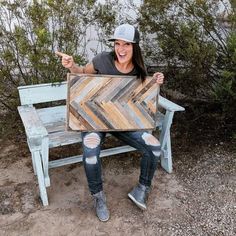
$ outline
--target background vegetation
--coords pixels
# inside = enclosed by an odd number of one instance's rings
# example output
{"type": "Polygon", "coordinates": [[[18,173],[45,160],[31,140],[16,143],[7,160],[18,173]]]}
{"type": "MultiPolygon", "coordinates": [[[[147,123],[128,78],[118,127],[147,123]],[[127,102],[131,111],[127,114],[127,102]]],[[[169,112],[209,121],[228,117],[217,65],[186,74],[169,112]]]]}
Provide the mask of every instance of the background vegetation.
{"type": "Polygon", "coordinates": [[[143,31],[153,35],[145,45],[145,49],[147,56],[151,62],[164,65],[169,76],[168,87],[172,89],[177,90],[190,98],[205,100],[218,103],[225,115],[230,116],[235,115],[236,108],[235,104],[236,100],[236,20],[235,7],[234,2],[210,0],[206,1],[196,0],[174,0],[157,1],[147,0],[141,8],[141,17],[140,24],[143,31]]]}
{"type": "MultiPolygon", "coordinates": [[[[206,103],[214,108],[227,123],[234,123],[236,112],[236,22],[235,3],[231,1],[211,0],[206,1],[198,0],[145,0],[139,9],[131,0],[125,5],[113,0],[105,1],[107,4],[102,4],[95,0],[87,0],[69,1],[61,0],[29,1],[24,0],[14,1],[0,1],[0,105],[2,118],[0,125],[2,134],[8,130],[7,124],[14,124],[18,118],[16,108],[19,103],[17,89],[20,85],[59,81],[64,80],[66,71],[62,67],[59,60],[54,54],[54,50],[60,50],[74,56],[78,64],[83,64],[87,62],[88,56],[85,49],[90,39],[86,37],[87,30],[92,27],[97,32],[99,40],[105,45],[107,39],[116,25],[123,22],[128,22],[139,26],[142,36],[142,46],[148,68],[161,69],[166,73],[166,80],[163,92],[172,99],[183,99],[179,101],[183,106],[186,101],[198,112],[196,104],[206,103]],[[135,11],[137,18],[129,14],[130,10],[135,11]]],[[[208,113],[213,109],[203,111],[208,113]]],[[[99,47],[94,53],[99,52],[99,47]]]]}

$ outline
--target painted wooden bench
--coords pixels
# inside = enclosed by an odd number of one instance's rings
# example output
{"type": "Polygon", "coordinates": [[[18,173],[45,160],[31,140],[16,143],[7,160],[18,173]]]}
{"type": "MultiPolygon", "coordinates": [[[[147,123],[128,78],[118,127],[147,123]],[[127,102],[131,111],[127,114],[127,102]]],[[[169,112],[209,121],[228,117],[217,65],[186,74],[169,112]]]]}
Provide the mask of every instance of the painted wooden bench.
{"type": "MultiPolygon", "coordinates": [[[[82,161],[82,155],[62,158],[58,160],[50,160],[49,155],[49,149],[52,148],[81,142],[81,133],[73,131],[66,131],[65,127],[66,121],[66,105],[60,105],[36,109],[35,104],[44,104],[55,101],[66,100],[67,96],[67,82],[61,82],[63,83],[47,84],[43,84],[24,86],[18,87],[21,105],[18,109],[21,118],[25,129],[29,149],[31,153],[34,172],[37,176],[40,193],[40,197],[44,206],[48,205],[48,198],[46,188],[50,186],[49,169],[75,163],[82,161]]],[[[161,165],[168,173],[172,173],[172,164],[171,141],[170,130],[175,110],[176,111],[184,111],[184,108],[160,96],[159,97],[158,106],[163,108],[164,112],[158,112],[158,119],[157,126],[160,131],[160,135],[159,139],[161,144],[161,165]]],[[[127,145],[110,148],[101,151],[101,157],[109,156],[136,150],[132,147],[127,145]]]]}

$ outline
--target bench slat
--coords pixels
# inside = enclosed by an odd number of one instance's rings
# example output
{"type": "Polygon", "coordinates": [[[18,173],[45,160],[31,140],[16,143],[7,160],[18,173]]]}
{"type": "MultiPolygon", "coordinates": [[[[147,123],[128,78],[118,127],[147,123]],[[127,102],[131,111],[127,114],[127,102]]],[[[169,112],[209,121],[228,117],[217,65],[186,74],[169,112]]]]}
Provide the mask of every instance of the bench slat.
{"type": "Polygon", "coordinates": [[[67,98],[67,82],[61,82],[63,83],[58,83],[50,84],[52,83],[34,85],[22,86],[18,87],[18,89],[20,96],[20,100],[22,105],[33,104],[43,103],[46,102],[64,100],[67,98]]]}
{"type": "Polygon", "coordinates": [[[38,114],[40,118],[45,125],[49,124],[53,122],[53,123],[60,122],[65,122],[66,118],[66,106],[64,105],[60,105],[62,106],[57,106],[45,108],[37,109],[38,114]]]}
{"type": "Polygon", "coordinates": [[[81,142],[81,134],[80,132],[76,132],[70,131],[72,132],[65,131],[61,131],[63,132],[57,132],[49,134],[49,148],[57,147],[67,145],[81,142]]]}
{"type": "MultiPolygon", "coordinates": [[[[82,159],[83,155],[79,155],[77,156],[69,157],[57,160],[51,161],[49,163],[49,168],[53,168],[63,166],[68,164],[72,164],[77,163],[82,161],[82,159]]],[[[130,146],[126,145],[126,146],[117,147],[108,149],[102,150],[100,154],[100,157],[104,157],[113,155],[117,154],[124,153],[132,151],[135,151],[136,149],[130,146]]]]}
{"type": "Polygon", "coordinates": [[[59,122],[47,124],[45,124],[45,128],[46,128],[49,134],[59,132],[65,131],[65,121],[63,122],[59,122]]]}

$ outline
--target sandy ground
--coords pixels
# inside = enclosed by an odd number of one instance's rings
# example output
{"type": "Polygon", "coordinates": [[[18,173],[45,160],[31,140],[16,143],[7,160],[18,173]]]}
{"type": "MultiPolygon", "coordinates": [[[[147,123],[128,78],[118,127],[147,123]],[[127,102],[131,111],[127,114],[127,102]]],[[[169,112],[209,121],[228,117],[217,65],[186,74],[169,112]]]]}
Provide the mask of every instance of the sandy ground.
{"type": "MultiPolygon", "coordinates": [[[[174,170],[172,174],[167,173],[159,167],[153,182],[153,188],[148,201],[148,210],[144,212],[140,210],[127,198],[127,194],[137,182],[139,171],[139,165],[140,155],[136,152],[119,155],[103,159],[104,187],[107,196],[111,217],[107,223],[100,222],[96,217],[93,207],[93,201],[88,191],[82,164],[70,165],[50,170],[51,185],[48,189],[50,205],[45,208],[39,203],[37,181],[33,173],[29,152],[23,135],[15,139],[1,140],[0,167],[0,236],[7,236],[19,235],[24,236],[50,235],[54,236],[95,235],[99,236],[106,235],[182,235],[216,235],[236,235],[236,159],[235,140],[214,138],[214,134],[198,136],[203,132],[199,129],[195,136],[182,129],[177,130],[174,126],[172,136],[174,170]]],[[[60,150],[51,155],[57,156],[60,150]]]]}

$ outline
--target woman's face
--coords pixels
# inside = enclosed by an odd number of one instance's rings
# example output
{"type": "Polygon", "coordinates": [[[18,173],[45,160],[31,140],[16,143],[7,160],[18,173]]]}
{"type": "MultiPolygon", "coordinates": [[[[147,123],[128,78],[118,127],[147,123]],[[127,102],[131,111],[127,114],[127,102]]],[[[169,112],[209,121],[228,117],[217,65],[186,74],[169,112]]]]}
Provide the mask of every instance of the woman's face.
{"type": "Polygon", "coordinates": [[[133,52],[133,48],[132,43],[121,40],[115,40],[115,46],[114,46],[117,59],[119,63],[128,63],[132,61],[133,52]]]}

